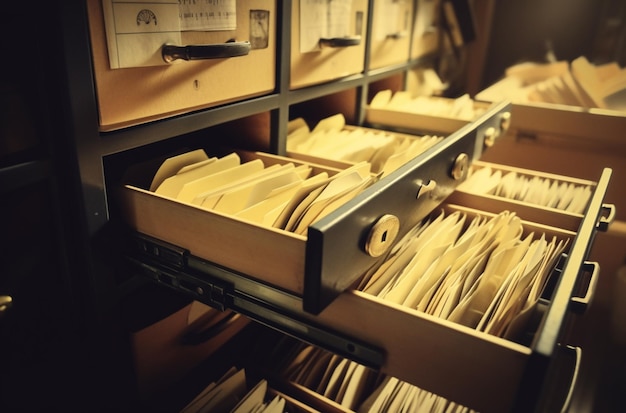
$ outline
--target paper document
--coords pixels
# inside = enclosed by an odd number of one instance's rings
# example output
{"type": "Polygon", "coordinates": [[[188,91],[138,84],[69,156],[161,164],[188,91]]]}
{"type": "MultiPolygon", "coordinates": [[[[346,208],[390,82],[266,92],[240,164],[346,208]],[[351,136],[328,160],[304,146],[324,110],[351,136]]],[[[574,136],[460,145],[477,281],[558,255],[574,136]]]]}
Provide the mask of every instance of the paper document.
{"type": "Polygon", "coordinates": [[[103,8],[110,69],[151,66],[167,65],[161,55],[162,45],[169,44],[184,46],[181,35],[181,31],[215,31],[236,29],[236,0],[204,1],[180,0],[182,1],[163,0],[103,0],[103,8]]]}
{"type": "Polygon", "coordinates": [[[302,0],[300,3],[300,52],[303,53],[321,50],[319,49],[319,40],[323,38],[346,37],[354,34],[355,30],[350,28],[352,0],[302,0]]]}

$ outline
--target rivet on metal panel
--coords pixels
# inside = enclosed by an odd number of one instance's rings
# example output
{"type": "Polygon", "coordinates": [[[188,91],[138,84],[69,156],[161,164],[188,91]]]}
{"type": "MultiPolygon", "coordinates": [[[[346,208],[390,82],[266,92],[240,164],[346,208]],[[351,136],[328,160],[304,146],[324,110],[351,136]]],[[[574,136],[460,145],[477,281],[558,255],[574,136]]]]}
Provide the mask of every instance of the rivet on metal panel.
{"type": "Polygon", "coordinates": [[[484,145],[487,147],[492,147],[495,142],[496,136],[497,138],[496,129],[493,127],[489,127],[485,130],[484,137],[484,145]]]}
{"type": "Polygon", "coordinates": [[[508,129],[510,127],[511,121],[511,113],[509,112],[503,112],[501,115],[501,120],[500,125],[501,133],[505,133],[508,129]]]}
{"type": "Polygon", "coordinates": [[[451,176],[456,180],[459,180],[465,177],[467,173],[469,164],[469,158],[466,153],[462,153],[457,156],[454,162],[451,172],[451,176]]]}
{"type": "Polygon", "coordinates": [[[376,221],[372,227],[367,237],[365,245],[365,252],[369,254],[372,257],[378,257],[384,254],[392,244],[398,234],[400,226],[400,221],[395,215],[385,214],[376,221]]]}

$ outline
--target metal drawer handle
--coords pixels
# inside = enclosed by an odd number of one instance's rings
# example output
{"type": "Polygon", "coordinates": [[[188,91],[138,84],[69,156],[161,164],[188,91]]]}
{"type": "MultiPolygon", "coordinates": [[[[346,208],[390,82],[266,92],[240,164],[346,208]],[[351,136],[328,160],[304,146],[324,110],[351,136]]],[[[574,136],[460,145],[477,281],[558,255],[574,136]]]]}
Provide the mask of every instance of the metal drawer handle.
{"type": "Polygon", "coordinates": [[[568,391],[560,411],[561,413],[565,413],[568,411],[571,401],[576,385],[579,375],[580,368],[582,360],[582,348],[577,346],[566,345],[562,347],[563,351],[567,351],[573,353],[575,358],[575,362],[574,369],[572,373],[572,377],[568,391]]]}
{"type": "Polygon", "coordinates": [[[170,63],[176,60],[180,59],[188,61],[193,60],[201,60],[227,58],[249,55],[251,47],[250,41],[228,41],[224,43],[180,46],[166,44],[162,46],[162,57],[165,62],[170,63]]]}
{"type": "Polygon", "coordinates": [[[399,39],[407,37],[407,32],[405,31],[397,31],[399,32],[391,33],[387,34],[386,37],[390,39],[399,39]]]}
{"type": "Polygon", "coordinates": [[[606,232],[611,223],[614,221],[616,213],[615,205],[611,204],[602,204],[602,211],[608,211],[608,216],[604,217],[604,216],[600,217],[597,227],[599,231],[606,232]]]}
{"type": "Polygon", "coordinates": [[[321,47],[341,48],[360,45],[361,41],[361,36],[345,36],[347,37],[325,38],[320,38],[319,42],[319,46],[321,47]]]}
{"type": "Polygon", "coordinates": [[[591,262],[585,261],[582,267],[582,272],[586,272],[590,273],[589,283],[586,291],[583,297],[571,297],[570,304],[570,309],[577,313],[582,313],[586,310],[590,303],[594,295],[598,280],[599,276],[600,267],[599,263],[595,262],[591,262]]]}

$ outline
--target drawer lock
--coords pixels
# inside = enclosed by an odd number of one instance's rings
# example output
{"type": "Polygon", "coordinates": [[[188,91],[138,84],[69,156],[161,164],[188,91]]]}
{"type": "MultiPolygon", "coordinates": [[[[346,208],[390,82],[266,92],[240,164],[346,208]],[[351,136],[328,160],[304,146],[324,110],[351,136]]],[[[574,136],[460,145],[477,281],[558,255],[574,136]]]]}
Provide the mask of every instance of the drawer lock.
{"type": "Polygon", "coordinates": [[[395,215],[387,214],[380,217],[373,225],[368,235],[365,245],[365,251],[372,257],[379,257],[385,253],[393,243],[399,231],[400,225],[399,219],[395,215]]]}
{"type": "Polygon", "coordinates": [[[452,167],[451,174],[452,178],[456,180],[460,180],[465,178],[467,174],[469,167],[469,156],[465,153],[460,153],[456,158],[452,167]]]}

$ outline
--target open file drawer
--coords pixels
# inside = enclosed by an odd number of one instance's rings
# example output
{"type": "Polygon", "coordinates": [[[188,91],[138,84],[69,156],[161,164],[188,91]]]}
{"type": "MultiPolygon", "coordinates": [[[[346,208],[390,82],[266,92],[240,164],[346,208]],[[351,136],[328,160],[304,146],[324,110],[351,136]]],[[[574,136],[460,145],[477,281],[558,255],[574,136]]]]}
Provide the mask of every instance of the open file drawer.
{"type": "Polygon", "coordinates": [[[365,118],[368,124],[378,127],[410,132],[430,132],[449,133],[469,123],[478,118],[490,108],[490,103],[475,101],[465,95],[455,99],[436,96],[412,96],[409,92],[401,91],[393,94],[389,89],[378,93],[368,105],[365,118]]]}
{"type": "MultiPolygon", "coordinates": [[[[535,214],[535,222],[525,222],[525,229],[569,239],[566,257],[552,277],[553,286],[540,302],[540,316],[529,332],[533,337],[527,342],[519,343],[485,333],[352,289],[343,292],[317,315],[302,312],[300,298],[278,289],[260,288],[258,284],[205,260],[188,255],[186,265],[176,267],[137,253],[133,259],[140,271],[152,277],[156,274],[165,274],[177,280],[192,281],[205,290],[212,288],[216,296],[222,294],[221,303],[267,325],[371,367],[461,404],[483,412],[533,411],[547,379],[550,365],[561,339],[561,333],[570,309],[586,305],[593,291],[593,279],[582,299],[577,296],[579,285],[587,272],[585,260],[596,230],[606,224],[603,196],[610,178],[610,170],[606,170],[595,185],[593,193],[576,231],[558,228],[559,223],[553,214],[535,214]]],[[[210,297],[173,285],[175,289],[185,292],[195,298],[210,303],[210,297]]],[[[488,212],[447,204],[445,208],[489,215],[488,212]]],[[[485,209],[491,209],[485,200],[485,209]]],[[[516,211],[512,202],[510,210],[516,211]]]]}
{"type": "MultiPolygon", "coordinates": [[[[131,179],[121,192],[122,213],[131,228],[139,232],[182,248],[194,256],[204,259],[301,298],[304,309],[311,312],[319,312],[339,293],[347,288],[368,268],[375,263],[380,254],[372,253],[368,245],[384,249],[393,242],[392,228],[386,227],[387,217],[394,216],[398,226],[395,231],[400,235],[429,213],[449,195],[464,178],[470,162],[480,157],[483,148],[484,130],[500,126],[500,118],[507,110],[509,104],[501,103],[478,122],[460,129],[419,156],[369,187],[347,203],[309,227],[305,236],[247,222],[158,195],[148,190],[145,181],[131,179]]],[[[261,154],[255,154],[268,163],[305,163],[286,158],[261,154]]],[[[157,170],[149,167],[139,172],[151,178],[157,170]]],[[[315,170],[325,170],[332,174],[332,169],[314,165],[315,170]]]]}

